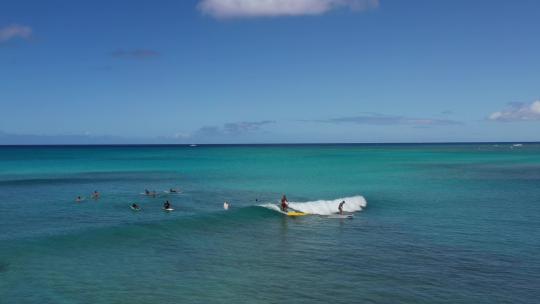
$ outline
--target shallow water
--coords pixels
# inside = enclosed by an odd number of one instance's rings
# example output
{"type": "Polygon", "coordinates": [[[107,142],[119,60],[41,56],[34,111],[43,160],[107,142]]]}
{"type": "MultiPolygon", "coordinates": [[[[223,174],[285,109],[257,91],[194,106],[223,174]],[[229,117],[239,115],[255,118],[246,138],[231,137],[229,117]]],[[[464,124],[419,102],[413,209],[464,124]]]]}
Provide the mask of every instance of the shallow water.
{"type": "Polygon", "coordinates": [[[536,303],[540,297],[540,147],[535,143],[513,148],[510,144],[469,144],[465,145],[345,145],[271,146],[0,147],[0,303],[355,303],[536,303]],[[260,205],[277,203],[283,193],[293,202],[328,201],[362,195],[368,203],[352,220],[329,219],[316,215],[290,218],[260,205]],[[160,209],[165,200],[170,200],[176,210],[167,214],[160,209]],[[183,194],[169,196],[164,191],[172,187],[182,188],[183,194]],[[159,192],[157,199],[140,195],[146,189],[159,192]],[[143,211],[133,212],[128,208],[133,201],[141,205],[143,211]],[[103,197],[96,201],[89,198],[93,190],[99,190],[103,197]],[[230,211],[222,210],[225,199],[231,203],[230,211]],[[73,200],[79,195],[88,198],[79,204],[73,200]]]}

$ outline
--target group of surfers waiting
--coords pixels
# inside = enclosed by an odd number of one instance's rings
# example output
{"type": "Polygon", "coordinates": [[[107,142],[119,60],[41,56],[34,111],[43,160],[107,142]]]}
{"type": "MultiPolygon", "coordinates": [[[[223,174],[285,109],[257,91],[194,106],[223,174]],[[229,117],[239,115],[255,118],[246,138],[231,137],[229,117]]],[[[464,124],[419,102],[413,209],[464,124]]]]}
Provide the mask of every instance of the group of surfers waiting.
{"type": "MultiPolygon", "coordinates": [[[[163,210],[167,211],[171,211],[174,210],[171,204],[167,199],[163,205],[163,210]]],[[[130,207],[134,210],[138,211],[141,210],[140,206],[136,203],[132,203],[130,207]]]]}
{"type": "MultiPolygon", "coordinates": [[[[151,191],[147,189],[145,189],[144,194],[145,196],[149,196],[154,198],[157,196],[157,192],[155,190],[151,191]]],[[[163,205],[163,209],[169,211],[173,211],[171,203],[170,203],[167,199],[163,205]]],[[[97,200],[100,198],[101,194],[96,190],[91,194],[91,199],[97,200]]],[[[170,188],[168,192],[170,194],[176,194],[180,193],[180,190],[174,188],[170,188]]],[[[129,206],[134,210],[138,210],[137,211],[141,209],[139,205],[137,203],[133,203],[129,206]]],[[[79,196],[74,200],[77,202],[81,202],[85,200],[85,197],[79,196]]]]}
{"type": "MultiPolygon", "coordinates": [[[[157,196],[157,192],[155,190],[151,191],[150,192],[147,188],[146,190],[145,188],[144,195],[148,196],[155,197],[157,196]]],[[[168,191],[169,194],[176,194],[180,193],[180,190],[174,188],[170,188],[168,191]]]]}
{"type": "MultiPolygon", "coordinates": [[[[172,211],[174,210],[169,200],[166,200],[163,205],[163,210],[168,211],[172,211]]],[[[154,199],[157,195],[156,190],[150,191],[146,189],[145,188],[144,195],[153,197],[154,199]]],[[[174,188],[170,188],[168,191],[169,194],[176,194],[180,193],[180,190],[174,188]]],[[[138,204],[134,203],[131,206],[132,209],[137,211],[141,210],[140,206],[138,204]]]]}
{"type": "MultiPolygon", "coordinates": [[[[91,198],[95,200],[98,200],[100,197],[100,193],[96,190],[91,194],[91,198]]],[[[78,197],[74,200],[77,202],[81,202],[85,200],[85,198],[80,196],[76,196],[78,197]]]]}

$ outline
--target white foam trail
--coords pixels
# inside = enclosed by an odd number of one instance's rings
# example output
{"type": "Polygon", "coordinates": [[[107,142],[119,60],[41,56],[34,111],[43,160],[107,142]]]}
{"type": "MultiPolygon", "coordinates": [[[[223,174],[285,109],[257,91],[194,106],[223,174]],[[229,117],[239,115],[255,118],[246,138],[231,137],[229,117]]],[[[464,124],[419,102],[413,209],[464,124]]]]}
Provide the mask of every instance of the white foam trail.
{"type": "MultiPolygon", "coordinates": [[[[343,207],[343,211],[348,212],[353,212],[360,211],[367,206],[367,202],[363,196],[354,196],[352,197],[348,197],[331,200],[322,200],[303,202],[289,202],[289,207],[295,210],[311,214],[324,215],[328,215],[337,213],[339,204],[343,201],[346,201],[343,207]]],[[[264,204],[260,206],[276,211],[281,212],[279,205],[273,204],[264,204]]]]}

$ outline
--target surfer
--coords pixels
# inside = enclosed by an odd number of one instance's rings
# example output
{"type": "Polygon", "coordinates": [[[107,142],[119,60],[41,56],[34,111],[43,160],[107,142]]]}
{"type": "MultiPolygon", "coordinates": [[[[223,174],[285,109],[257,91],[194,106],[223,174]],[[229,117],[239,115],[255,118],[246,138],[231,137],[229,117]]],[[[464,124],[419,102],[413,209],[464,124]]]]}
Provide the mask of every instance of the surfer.
{"type": "Polygon", "coordinates": [[[173,188],[170,188],[169,191],[169,193],[178,193],[178,190],[173,188]]]}
{"type": "Polygon", "coordinates": [[[140,207],[135,203],[134,202],[131,206],[132,209],[135,210],[140,210],[140,207]]]}
{"type": "Polygon", "coordinates": [[[226,200],[223,205],[224,210],[228,210],[230,205],[229,204],[226,200]]]}
{"type": "Polygon", "coordinates": [[[339,214],[343,214],[343,206],[345,203],[345,201],[343,201],[339,204],[338,208],[339,212],[339,214]]]}
{"type": "Polygon", "coordinates": [[[288,212],[288,202],[287,198],[285,194],[284,193],[281,199],[281,208],[283,212],[288,212]]]}
{"type": "Polygon", "coordinates": [[[171,208],[171,205],[168,200],[164,203],[163,208],[164,209],[166,210],[171,208]]]}
{"type": "Polygon", "coordinates": [[[100,193],[96,190],[95,190],[92,195],[92,197],[95,201],[96,200],[100,198],[100,193]]]}
{"type": "Polygon", "coordinates": [[[84,200],[83,199],[81,196],[79,196],[76,198],[76,202],[80,202],[84,200]]]}
{"type": "Polygon", "coordinates": [[[150,196],[150,191],[147,189],[144,190],[145,195],[150,196]]]}

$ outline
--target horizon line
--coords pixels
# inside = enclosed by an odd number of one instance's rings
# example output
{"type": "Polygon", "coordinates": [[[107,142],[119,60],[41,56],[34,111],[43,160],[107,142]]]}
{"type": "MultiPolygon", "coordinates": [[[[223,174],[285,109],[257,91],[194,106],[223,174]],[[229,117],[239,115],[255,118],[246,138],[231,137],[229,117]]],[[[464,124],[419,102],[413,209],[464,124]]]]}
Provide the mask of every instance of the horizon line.
{"type": "Polygon", "coordinates": [[[154,146],[171,146],[186,147],[209,146],[296,146],[325,145],[329,146],[346,145],[437,145],[480,144],[540,144],[540,141],[449,141],[447,142],[319,142],[297,143],[203,143],[199,144],[199,143],[182,144],[178,143],[150,144],[138,143],[128,144],[0,144],[0,147],[93,147],[135,147],[139,146],[143,147],[154,146]]]}

